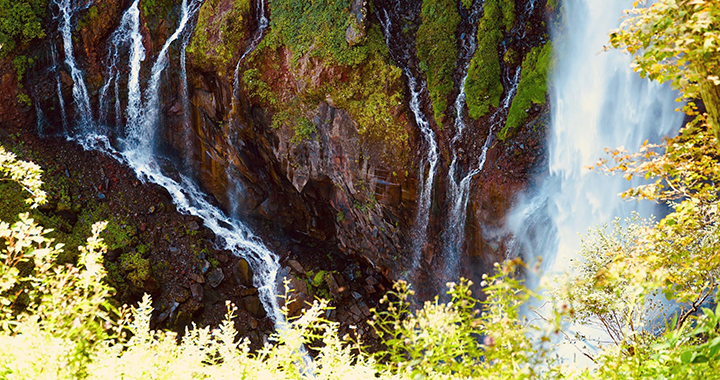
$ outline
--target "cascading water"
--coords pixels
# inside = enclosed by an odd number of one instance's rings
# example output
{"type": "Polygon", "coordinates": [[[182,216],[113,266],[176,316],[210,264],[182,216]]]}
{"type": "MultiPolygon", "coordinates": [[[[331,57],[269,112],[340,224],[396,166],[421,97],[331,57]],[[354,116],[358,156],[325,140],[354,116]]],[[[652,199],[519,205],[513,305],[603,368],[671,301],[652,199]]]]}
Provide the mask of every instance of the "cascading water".
{"type": "Polygon", "coordinates": [[[56,80],[56,86],[58,97],[58,101],[60,109],[62,126],[65,133],[68,133],[68,123],[64,99],[62,93],[62,86],[61,77],[59,73],[60,67],[58,60],[57,53],[57,48],[54,42],[51,46],[51,55],[53,62],[53,69],[55,74],[56,80]]]}
{"type": "Polygon", "coordinates": [[[264,32],[269,25],[269,21],[266,14],[266,0],[259,0],[257,5],[258,23],[258,28],[250,44],[239,58],[234,71],[233,87],[232,108],[231,116],[234,117],[237,110],[237,100],[240,83],[240,70],[241,64],[248,55],[255,50],[262,39],[264,32]]]}
{"type": "MultiPolygon", "coordinates": [[[[647,216],[653,211],[654,204],[622,201],[618,194],[630,185],[621,175],[608,177],[584,168],[605,156],[604,149],[623,146],[630,151],[636,151],[645,139],[655,141],[679,127],[683,116],[675,112],[675,95],[669,89],[642,79],[632,71],[629,56],[617,51],[602,52],[610,30],[617,27],[623,10],[633,7],[633,0],[568,0],[563,2],[562,27],[553,31],[556,63],[553,70],[551,92],[551,112],[552,126],[548,137],[549,159],[549,175],[518,204],[508,219],[508,226],[516,236],[512,255],[522,255],[530,264],[542,257],[544,274],[562,274],[568,270],[580,247],[579,234],[594,226],[609,222],[612,218],[629,216],[633,210],[647,216]]],[[[599,332],[584,332],[585,335],[598,336],[599,332]]]]}
{"type": "MultiPolygon", "coordinates": [[[[427,148],[427,153],[420,165],[419,181],[421,185],[419,197],[417,203],[417,213],[413,235],[412,254],[412,267],[408,268],[408,273],[412,273],[419,267],[423,249],[428,240],[427,233],[432,202],[432,194],[439,161],[439,150],[435,134],[421,108],[420,103],[420,97],[425,85],[416,78],[410,68],[412,59],[409,53],[413,51],[411,42],[402,36],[402,29],[393,34],[393,26],[387,10],[383,8],[384,16],[380,18],[386,42],[394,61],[400,66],[408,81],[408,87],[411,96],[409,105],[427,148]]],[[[402,4],[398,1],[395,9],[402,9],[402,4]]]]}
{"type": "MultiPolygon", "coordinates": [[[[128,50],[127,104],[125,114],[125,134],[120,139],[120,152],[114,151],[107,144],[103,147],[83,143],[85,136],[93,132],[76,133],[76,139],[87,148],[104,148],[115,157],[121,159],[134,169],[139,178],[158,184],[168,190],[179,211],[199,217],[220,238],[222,247],[249,261],[254,273],[253,280],[265,309],[275,324],[284,324],[284,319],[276,298],[277,275],[280,268],[277,256],[266,248],[260,239],[238,220],[228,217],[208,200],[206,196],[189,177],[180,175],[179,182],[164,175],[154,155],[155,137],[159,119],[159,89],[161,77],[169,62],[169,49],[172,43],[181,37],[188,23],[200,9],[203,0],[183,0],[180,19],[177,29],[165,42],[151,68],[151,76],[143,95],[140,77],[141,66],[146,57],[140,26],[139,0],[135,0],[124,13],[119,26],[109,40],[108,67],[106,80],[100,92],[102,122],[106,122],[111,104],[110,90],[115,90],[115,121],[117,128],[121,128],[120,78],[123,74],[120,65],[124,50],[128,50]]],[[[260,25],[264,29],[268,23],[263,11],[260,25]]],[[[187,43],[188,39],[183,39],[183,48],[187,43]]],[[[180,57],[184,59],[183,51],[180,57]]]]}
{"type": "Polygon", "coordinates": [[[73,81],[72,94],[77,113],[76,118],[78,124],[83,131],[88,131],[92,130],[93,120],[93,116],[87,88],[85,84],[84,77],[75,60],[72,36],[72,18],[77,10],[86,8],[88,4],[81,5],[73,3],[73,0],[54,0],[54,4],[58,7],[59,11],[58,20],[59,25],[58,29],[62,37],[65,63],[70,72],[70,75],[73,81]]]}
{"type": "MultiPolygon", "coordinates": [[[[458,159],[458,146],[462,139],[466,126],[463,113],[466,103],[465,86],[470,60],[475,51],[477,42],[474,35],[462,44],[465,48],[461,55],[461,61],[466,60],[459,94],[456,99],[454,108],[456,112],[455,127],[456,131],[451,143],[453,157],[448,172],[448,202],[450,206],[444,233],[444,262],[443,277],[439,278],[438,284],[443,287],[445,282],[457,278],[456,273],[465,240],[465,230],[471,182],[474,176],[480,173],[484,168],[488,150],[494,138],[494,133],[502,128],[501,124],[505,121],[521,77],[521,71],[519,67],[514,70],[504,67],[504,86],[508,89],[500,105],[489,118],[490,128],[477,161],[477,166],[473,167],[458,181],[460,171],[458,159]]],[[[532,17],[535,7],[535,1],[529,1],[520,15],[521,19],[509,34],[518,36],[520,41],[525,35],[524,20],[532,17]]],[[[471,14],[471,20],[475,20],[480,10],[476,2],[471,14]]],[[[503,55],[508,47],[503,44],[503,55]]],[[[477,21],[472,21],[472,25],[477,26],[477,21]]]]}

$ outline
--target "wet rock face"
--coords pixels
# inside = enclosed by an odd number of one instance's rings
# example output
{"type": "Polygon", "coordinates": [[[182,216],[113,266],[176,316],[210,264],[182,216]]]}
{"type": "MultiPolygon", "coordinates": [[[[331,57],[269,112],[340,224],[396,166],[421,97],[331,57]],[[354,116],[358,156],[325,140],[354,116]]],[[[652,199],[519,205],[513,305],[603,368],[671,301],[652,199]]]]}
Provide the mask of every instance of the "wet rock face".
{"type": "MultiPolygon", "coordinates": [[[[359,255],[382,267],[387,267],[392,264],[388,258],[403,253],[403,231],[393,225],[385,215],[394,215],[395,221],[399,219],[403,180],[392,173],[390,168],[371,158],[360,141],[356,124],[346,112],[321,102],[312,118],[318,132],[315,137],[296,145],[286,138],[280,138],[274,153],[289,180],[297,191],[314,204],[328,202],[333,212],[330,216],[340,246],[347,252],[359,255]]],[[[323,230],[316,233],[328,233],[323,230]]]]}

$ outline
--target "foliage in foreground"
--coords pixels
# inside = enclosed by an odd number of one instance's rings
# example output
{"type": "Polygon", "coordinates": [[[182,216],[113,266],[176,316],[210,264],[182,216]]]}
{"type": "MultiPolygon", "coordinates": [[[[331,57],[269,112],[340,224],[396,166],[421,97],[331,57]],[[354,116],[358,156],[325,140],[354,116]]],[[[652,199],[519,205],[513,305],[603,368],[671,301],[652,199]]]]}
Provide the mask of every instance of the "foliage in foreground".
{"type": "MultiPolygon", "coordinates": [[[[481,285],[485,298],[481,301],[472,296],[469,282],[450,284],[450,302],[430,301],[419,307],[411,302],[412,291],[401,281],[384,299],[384,310],[376,311],[372,324],[386,348],[372,354],[349,337],[338,337],[338,324],[322,318],[328,302],[316,301],[302,316],[281,324],[261,351],[250,352],[246,339],[239,339],[233,323],[234,306],[228,305],[227,320],[215,329],[191,327],[179,341],[174,333],[150,330],[151,300],[147,296],[136,308],[113,309],[108,300],[113,291],[102,282],[106,274],[100,260],[106,247],[98,236],[105,223],[96,225],[75,266],[55,261],[62,249],[45,236],[47,232],[23,214],[15,224],[0,223],[0,374],[5,378],[83,378],[98,379],[195,378],[302,379],[356,379],[479,378],[486,379],[609,378],[717,378],[720,355],[720,308],[702,308],[703,304],[716,290],[719,245],[714,220],[717,198],[705,184],[718,169],[703,157],[718,145],[701,117],[695,130],[672,139],[663,154],[615,155],[620,169],[657,178],[658,182],[632,190],[629,194],[663,199],[681,192],[691,199],[677,203],[674,211],[658,223],[635,218],[626,225],[617,224],[611,233],[601,229],[586,238],[579,275],[561,283],[550,303],[559,306],[543,313],[530,307],[539,301],[515,276],[522,264],[518,259],[497,266],[497,275],[486,277],[481,285]],[[599,366],[580,372],[558,358],[555,344],[562,341],[566,320],[604,325],[614,341],[587,355],[599,366]],[[659,328],[649,328],[653,304],[648,302],[661,291],[683,309],[668,316],[659,328]],[[671,172],[669,162],[683,166],[681,172],[671,172]],[[542,317],[530,322],[523,316],[535,313],[542,317]]],[[[13,177],[31,193],[30,202],[39,202],[37,167],[34,174],[13,177]]],[[[3,174],[16,172],[17,167],[32,167],[6,154],[3,174]]]]}

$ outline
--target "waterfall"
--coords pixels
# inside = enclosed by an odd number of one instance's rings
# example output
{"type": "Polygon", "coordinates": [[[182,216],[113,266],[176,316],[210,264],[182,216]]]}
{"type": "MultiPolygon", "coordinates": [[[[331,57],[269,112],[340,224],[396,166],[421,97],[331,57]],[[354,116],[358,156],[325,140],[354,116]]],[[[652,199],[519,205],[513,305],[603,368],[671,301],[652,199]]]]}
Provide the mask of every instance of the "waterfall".
{"type": "Polygon", "coordinates": [[[243,61],[251,52],[255,50],[262,39],[264,32],[269,25],[269,21],[266,14],[266,0],[258,0],[257,13],[259,15],[258,28],[251,42],[244,52],[240,57],[237,62],[234,72],[233,88],[232,107],[231,117],[235,117],[237,110],[237,100],[240,83],[240,68],[243,61]]]}
{"type": "MultiPolygon", "coordinates": [[[[265,310],[275,324],[284,324],[284,319],[276,298],[277,277],[280,267],[277,255],[266,248],[261,239],[254,235],[250,229],[237,219],[229,217],[209,201],[207,197],[188,176],[182,175],[176,180],[164,175],[154,155],[156,131],[160,122],[159,88],[162,75],[168,64],[170,46],[181,37],[183,50],[189,41],[189,36],[183,34],[189,22],[199,11],[203,0],[183,0],[181,8],[181,18],[175,31],[165,42],[152,65],[150,78],[143,93],[139,72],[146,57],[140,26],[139,0],[134,0],[122,17],[119,25],[109,39],[106,78],[99,95],[101,123],[107,123],[111,104],[111,92],[115,91],[115,124],[119,131],[122,127],[121,90],[121,76],[125,75],[120,67],[124,51],[128,52],[127,99],[124,134],[119,132],[120,151],[111,148],[106,135],[98,136],[95,131],[76,131],[75,139],[87,149],[101,149],[132,167],[140,180],[153,182],[168,191],[180,212],[197,216],[220,238],[220,248],[228,250],[248,261],[254,273],[253,281],[265,310]],[[103,144],[92,143],[99,139],[103,144]]],[[[188,97],[184,50],[180,51],[181,86],[185,86],[182,95],[187,106],[188,97]]],[[[263,10],[260,26],[267,27],[267,19],[263,10]]],[[[88,121],[93,115],[87,114],[88,121]]],[[[82,74],[78,69],[78,74],[82,79],[82,74]]],[[[257,46],[257,39],[252,43],[257,46]]]]}
{"type": "MultiPolygon", "coordinates": [[[[420,192],[417,204],[417,212],[414,231],[412,235],[412,263],[407,273],[412,273],[419,267],[423,249],[428,240],[427,233],[432,202],[432,195],[440,154],[435,134],[421,108],[420,97],[425,85],[415,77],[411,69],[412,59],[409,53],[413,50],[411,41],[402,36],[402,31],[392,32],[393,26],[387,10],[383,9],[385,18],[380,18],[386,42],[393,59],[401,68],[408,81],[408,88],[411,95],[409,104],[416,124],[422,134],[423,140],[427,146],[427,153],[419,165],[419,174],[420,192]]],[[[397,8],[402,6],[398,1],[397,8]]]]}
{"type": "MultiPolygon", "coordinates": [[[[490,128],[477,160],[477,165],[469,168],[466,174],[460,178],[461,174],[458,161],[458,151],[466,126],[464,118],[464,111],[466,103],[465,87],[470,61],[477,47],[477,41],[475,36],[477,25],[477,20],[480,10],[476,1],[470,17],[474,29],[471,37],[463,42],[464,51],[460,55],[461,62],[465,62],[460,91],[453,106],[456,112],[455,125],[455,134],[451,142],[452,153],[453,157],[448,172],[448,202],[450,206],[445,226],[444,237],[444,268],[437,282],[439,286],[444,286],[445,282],[457,279],[457,269],[465,240],[465,230],[470,191],[470,187],[473,177],[483,171],[486,160],[488,150],[494,140],[494,133],[502,128],[515,95],[521,76],[521,68],[511,69],[507,67],[503,69],[504,77],[503,84],[507,90],[499,107],[494,110],[489,119],[490,128]]],[[[523,20],[532,16],[535,9],[535,0],[531,0],[526,5],[521,17],[509,34],[517,36],[519,41],[524,38],[526,31],[523,20]]],[[[505,54],[508,45],[503,44],[501,56],[505,54]]]]}
{"type": "MultiPolygon", "coordinates": [[[[554,30],[555,63],[551,77],[551,127],[548,133],[549,173],[544,179],[538,179],[538,185],[521,198],[508,218],[508,227],[514,232],[515,240],[511,255],[521,255],[531,264],[542,257],[544,274],[561,274],[567,272],[571,263],[577,258],[580,247],[580,234],[597,225],[609,222],[615,217],[627,217],[634,210],[647,217],[653,210],[655,204],[623,201],[617,194],[633,185],[620,176],[609,176],[583,169],[606,156],[603,149],[623,146],[630,151],[637,151],[644,140],[655,141],[679,127],[683,116],[674,112],[676,95],[665,86],[661,86],[642,79],[631,68],[629,55],[618,51],[602,52],[604,45],[608,43],[610,30],[618,27],[622,11],[633,6],[633,0],[565,0],[563,4],[562,26],[554,30]]],[[[584,332],[585,335],[598,336],[598,332],[584,332]]],[[[530,286],[534,286],[534,279],[530,278],[530,286]]]]}
{"type": "Polygon", "coordinates": [[[68,123],[64,99],[62,93],[62,84],[60,74],[60,66],[58,60],[57,53],[57,49],[55,43],[51,44],[51,55],[53,62],[53,71],[56,78],[56,87],[58,96],[58,100],[60,109],[62,126],[63,126],[63,130],[67,135],[68,131],[68,123]]]}
{"type": "Polygon", "coordinates": [[[84,81],[84,76],[82,72],[75,61],[72,37],[72,19],[76,11],[79,6],[75,4],[70,0],[53,0],[54,4],[58,6],[59,10],[59,24],[58,28],[62,37],[65,60],[65,64],[70,71],[70,75],[73,81],[72,93],[77,112],[76,118],[80,128],[84,131],[88,131],[92,129],[93,121],[91,106],[87,88],[84,81]]]}

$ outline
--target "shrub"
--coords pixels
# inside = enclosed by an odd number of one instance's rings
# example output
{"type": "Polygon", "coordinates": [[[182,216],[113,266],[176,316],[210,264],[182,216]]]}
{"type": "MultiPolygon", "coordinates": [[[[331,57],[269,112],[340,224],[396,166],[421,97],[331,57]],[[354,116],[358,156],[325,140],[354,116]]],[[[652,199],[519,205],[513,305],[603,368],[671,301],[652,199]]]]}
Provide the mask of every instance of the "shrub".
{"type": "Polygon", "coordinates": [[[42,38],[46,35],[42,23],[48,4],[48,0],[0,0],[0,58],[14,51],[18,45],[23,45],[36,38],[42,38]]]}

